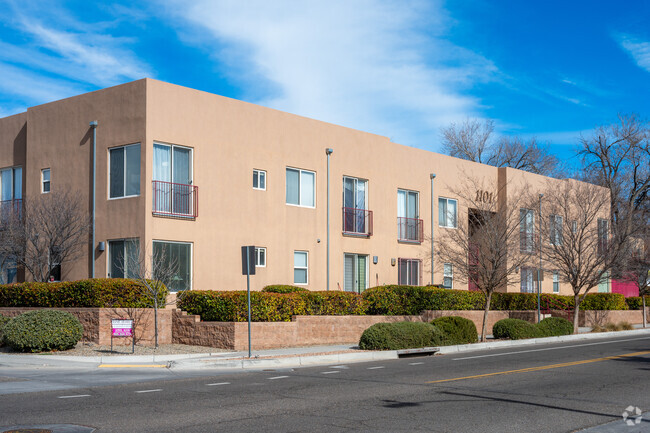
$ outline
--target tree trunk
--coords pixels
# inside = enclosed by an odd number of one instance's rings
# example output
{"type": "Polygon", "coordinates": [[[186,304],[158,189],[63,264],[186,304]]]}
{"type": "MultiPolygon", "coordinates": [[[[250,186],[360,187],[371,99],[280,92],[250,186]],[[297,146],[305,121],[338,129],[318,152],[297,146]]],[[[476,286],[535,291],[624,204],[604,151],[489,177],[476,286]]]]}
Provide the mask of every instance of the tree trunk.
{"type": "Polygon", "coordinates": [[[158,309],[157,302],[154,302],[154,330],[155,348],[158,348],[158,309]]]}
{"type": "Polygon", "coordinates": [[[486,338],[486,332],[488,316],[490,305],[491,300],[492,292],[489,292],[486,297],[486,301],[485,306],[483,319],[481,335],[481,342],[485,342],[486,338]]]}
{"type": "Polygon", "coordinates": [[[646,300],[644,295],[642,295],[642,300],[643,308],[642,306],[643,314],[643,328],[646,328],[647,326],[647,317],[646,304],[646,300]]]}
{"type": "Polygon", "coordinates": [[[574,314],[573,318],[574,334],[578,334],[579,330],[579,310],[580,296],[575,294],[574,299],[574,310],[573,314],[574,314]]]}

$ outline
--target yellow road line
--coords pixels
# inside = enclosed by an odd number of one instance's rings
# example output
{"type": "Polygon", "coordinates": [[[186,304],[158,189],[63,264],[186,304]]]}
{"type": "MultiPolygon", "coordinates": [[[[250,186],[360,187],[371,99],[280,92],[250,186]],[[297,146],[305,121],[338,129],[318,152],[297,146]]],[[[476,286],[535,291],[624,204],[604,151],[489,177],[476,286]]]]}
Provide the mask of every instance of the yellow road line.
{"type": "Polygon", "coordinates": [[[167,364],[102,364],[97,367],[101,368],[167,368],[167,364]]]}
{"type": "Polygon", "coordinates": [[[620,358],[638,356],[650,354],[650,351],[641,351],[643,352],[638,352],[614,356],[578,361],[556,364],[535,367],[531,367],[522,369],[506,371],[470,376],[447,379],[431,381],[426,382],[427,384],[431,384],[481,378],[502,375],[523,373],[558,368],[578,365],[616,359],[620,358]]]}

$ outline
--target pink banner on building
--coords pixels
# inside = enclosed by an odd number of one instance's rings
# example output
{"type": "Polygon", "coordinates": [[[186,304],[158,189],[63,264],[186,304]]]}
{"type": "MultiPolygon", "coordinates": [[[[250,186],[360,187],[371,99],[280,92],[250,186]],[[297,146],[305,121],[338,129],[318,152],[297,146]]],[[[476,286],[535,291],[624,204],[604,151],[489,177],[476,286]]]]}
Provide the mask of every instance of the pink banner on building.
{"type": "Polygon", "coordinates": [[[639,296],[639,291],[637,286],[632,282],[623,280],[619,280],[611,279],[611,287],[612,293],[617,293],[622,294],[626,297],[633,297],[639,296]]]}

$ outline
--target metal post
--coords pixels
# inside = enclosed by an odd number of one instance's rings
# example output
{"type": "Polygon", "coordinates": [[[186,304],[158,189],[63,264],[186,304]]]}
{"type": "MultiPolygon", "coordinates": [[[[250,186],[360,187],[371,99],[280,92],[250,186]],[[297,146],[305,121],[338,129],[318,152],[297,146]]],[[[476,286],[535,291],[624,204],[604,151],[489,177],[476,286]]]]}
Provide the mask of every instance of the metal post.
{"type": "Polygon", "coordinates": [[[541,320],[541,283],[542,261],[542,231],[543,227],[542,210],[542,200],[543,194],[539,194],[539,228],[539,267],[537,273],[538,280],[537,295],[537,306],[538,324],[541,320]]]}
{"type": "Polygon", "coordinates": [[[327,147],[326,151],[327,159],[327,239],[326,252],[327,256],[326,261],[327,261],[326,268],[326,290],[329,291],[330,289],[330,156],[333,152],[333,149],[327,147]]]}
{"type": "Polygon", "coordinates": [[[248,358],[251,359],[251,305],[250,282],[250,254],[247,253],[246,256],[247,281],[247,292],[248,314],[248,358]]]}
{"type": "Polygon", "coordinates": [[[436,176],[435,172],[430,174],[431,184],[431,242],[431,285],[435,284],[434,283],[434,180],[436,176]]]}
{"type": "Polygon", "coordinates": [[[99,123],[95,120],[89,124],[92,129],[93,133],[92,142],[93,140],[93,166],[92,171],[93,175],[92,184],[92,235],[91,254],[92,258],[91,269],[91,278],[95,278],[95,261],[96,257],[95,248],[96,222],[95,224],[96,206],[96,129],[99,123]]]}

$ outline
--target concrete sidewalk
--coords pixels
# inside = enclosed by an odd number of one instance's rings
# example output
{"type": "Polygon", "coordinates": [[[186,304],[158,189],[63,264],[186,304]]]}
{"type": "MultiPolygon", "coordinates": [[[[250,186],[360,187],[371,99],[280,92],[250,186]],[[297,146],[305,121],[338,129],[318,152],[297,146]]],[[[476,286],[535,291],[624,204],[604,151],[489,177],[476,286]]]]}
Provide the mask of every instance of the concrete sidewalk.
{"type": "MultiPolygon", "coordinates": [[[[403,355],[402,351],[362,351],[355,345],[344,345],[317,346],[264,350],[254,350],[249,360],[247,352],[230,352],[166,355],[135,355],[84,357],[34,354],[16,355],[0,355],[0,367],[31,368],[53,367],[58,368],[165,368],[182,370],[215,369],[224,370],[245,369],[284,368],[396,359],[403,355]]],[[[522,340],[490,341],[480,343],[430,348],[428,355],[436,352],[440,355],[456,353],[512,348],[600,339],[650,336],[650,328],[627,331],[583,334],[522,340]]]]}

